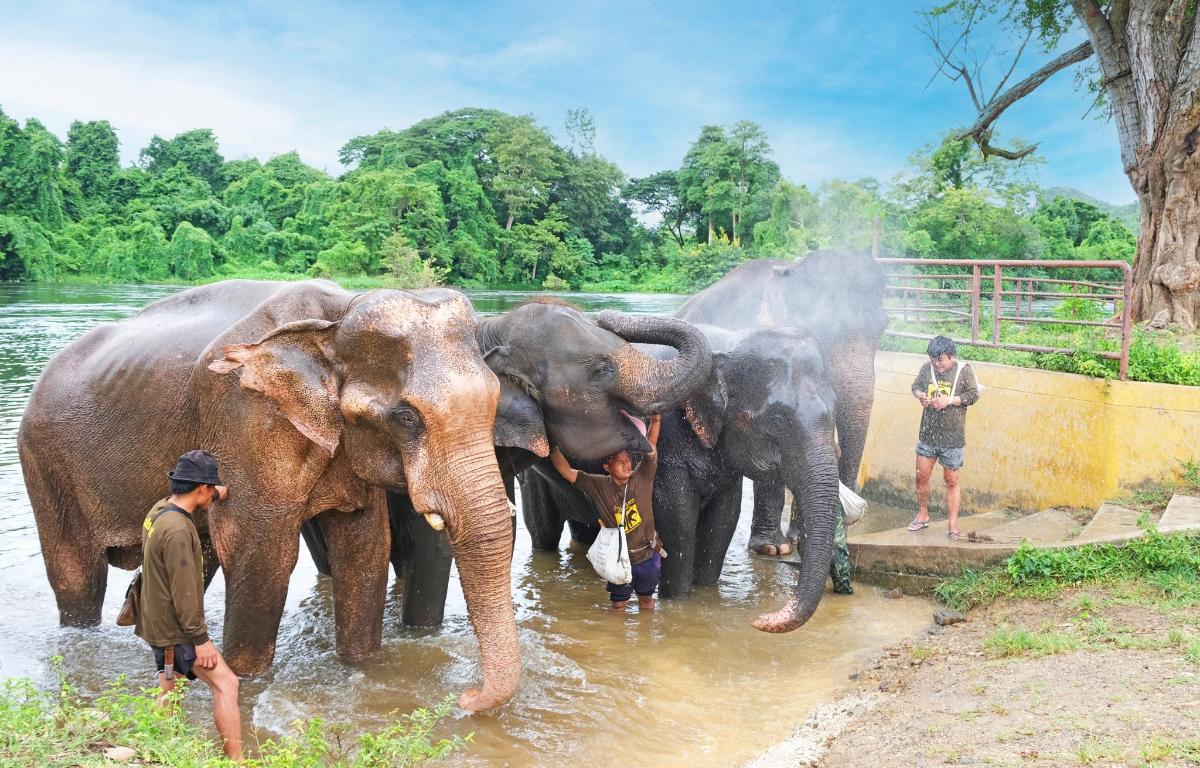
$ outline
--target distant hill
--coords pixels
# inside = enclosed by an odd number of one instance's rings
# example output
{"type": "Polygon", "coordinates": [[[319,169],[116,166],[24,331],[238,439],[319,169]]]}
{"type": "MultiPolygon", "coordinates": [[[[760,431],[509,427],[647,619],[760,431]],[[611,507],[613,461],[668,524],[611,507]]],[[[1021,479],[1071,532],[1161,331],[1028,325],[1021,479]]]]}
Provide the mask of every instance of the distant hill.
{"type": "Polygon", "coordinates": [[[1103,212],[1119,220],[1132,232],[1136,235],[1139,229],[1139,204],[1135,202],[1119,206],[1100,200],[1077,189],[1069,187],[1051,187],[1043,190],[1047,199],[1052,200],[1059,197],[1063,197],[1088,203],[1095,206],[1103,212]]]}

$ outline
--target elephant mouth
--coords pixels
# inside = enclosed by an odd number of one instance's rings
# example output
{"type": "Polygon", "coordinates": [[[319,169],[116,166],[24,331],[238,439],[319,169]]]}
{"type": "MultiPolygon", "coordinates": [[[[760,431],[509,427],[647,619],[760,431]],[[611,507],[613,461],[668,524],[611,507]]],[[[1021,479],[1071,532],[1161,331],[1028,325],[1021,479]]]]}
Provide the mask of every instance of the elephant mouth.
{"type": "Polygon", "coordinates": [[[631,414],[623,409],[620,412],[622,416],[636,428],[641,436],[645,438],[647,434],[647,429],[646,420],[640,417],[631,414]]]}

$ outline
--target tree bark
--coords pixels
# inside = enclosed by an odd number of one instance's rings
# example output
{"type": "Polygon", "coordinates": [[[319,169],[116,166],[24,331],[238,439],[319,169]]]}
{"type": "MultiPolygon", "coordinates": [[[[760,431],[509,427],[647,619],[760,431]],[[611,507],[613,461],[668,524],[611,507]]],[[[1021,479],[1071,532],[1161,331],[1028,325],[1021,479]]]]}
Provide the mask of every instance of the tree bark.
{"type": "Polygon", "coordinates": [[[1114,2],[1107,17],[1095,0],[1071,0],[1096,52],[1103,77],[1103,86],[1116,123],[1124,169],[1140,202],[1140,228],[1134,266],[1133,319],[1161,325],[1173,323],[1194,331],[1200,321],[1200,196],[1200,99],[1200,35],[1196,34],[1200,14],[1187,14],[1188,3],[1181,0],[1143,0],[1137,3],[1114,2]]]}
{"type": "Polygon", "coordinates": [[[507,220],[506,227],[505,226],[506,231],[510,231],[513,225],[515,216],[510,212],[507,220]]]}
{"type": "Polygon", "coordinates": [[[713,241],[714,233],[714,227],[711,215],[708,219],[708,233],[707,244],[711,245],[713,241]]]}

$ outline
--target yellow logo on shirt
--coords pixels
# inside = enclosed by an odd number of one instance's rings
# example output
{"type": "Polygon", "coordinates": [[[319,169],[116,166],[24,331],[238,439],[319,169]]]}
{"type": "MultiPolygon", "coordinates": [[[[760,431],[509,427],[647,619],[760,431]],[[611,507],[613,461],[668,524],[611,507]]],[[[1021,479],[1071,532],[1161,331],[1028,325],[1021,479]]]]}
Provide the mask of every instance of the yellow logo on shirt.
{"type": "Polygon", "coordinates": [[[935,378],[930,383],[927,388],[927,397],[932,399],[942,395],[951,396],[952,383],[939,381],[935,378]]]}
{"type": "Polygon", "coordinates": [[[631,499],[626,502],[624,512],[618,512],[615,506],[613,510],[616,521],[619,525],[624,521],[624,530],[627,535],[641,525],[642,519],[636,503],[636,499],[631,499]]]}

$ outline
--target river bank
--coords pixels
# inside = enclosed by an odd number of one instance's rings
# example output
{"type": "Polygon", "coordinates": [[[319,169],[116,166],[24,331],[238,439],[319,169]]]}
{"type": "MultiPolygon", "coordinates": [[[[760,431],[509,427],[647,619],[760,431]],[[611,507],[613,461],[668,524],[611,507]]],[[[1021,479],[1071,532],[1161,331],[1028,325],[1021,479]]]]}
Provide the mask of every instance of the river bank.
{"type": "MultiPolygon", "coordinates": [[[[1200,585],[1196,582],[1200,537],[1167,536],[1145,545],[1118,550],[1127,561],[1140,560],[1146,569],[1138,578],[1108,579],[1067,588],[1056,582],[1054,574],[1029,580],[1003,598],[966,612],[964,622],[942,627],[932,623],[922,634],[888,647],[854,671],[829,703],[818,707],[792,735],[748,765],[758,768],[809,766],[855,768],[868,757],[873,768],[945,765],[1138,766],[1200,766],[1200,585]]],[[[1106,554],[1083,553],[1080,557],[1100,561],[1106,554]]]]}

